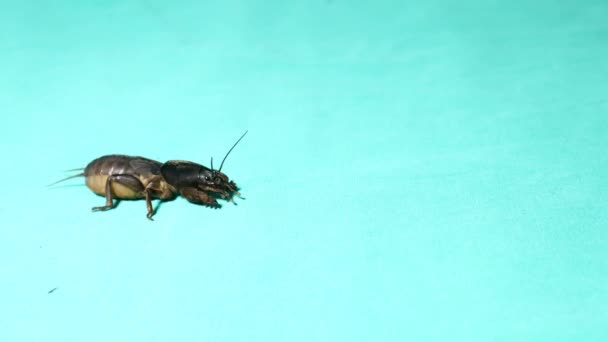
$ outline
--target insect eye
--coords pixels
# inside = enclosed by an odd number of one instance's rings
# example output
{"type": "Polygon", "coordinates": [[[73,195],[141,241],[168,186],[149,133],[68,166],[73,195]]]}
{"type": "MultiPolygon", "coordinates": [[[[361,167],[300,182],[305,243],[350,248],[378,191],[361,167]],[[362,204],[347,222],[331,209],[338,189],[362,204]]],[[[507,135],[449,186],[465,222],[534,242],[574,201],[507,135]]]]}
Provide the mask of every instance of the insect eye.
{"type": "Polygon", "coordinates": [[[205,181],[211,181],[211,177],[210,176],[206,176],[204,177],[205,181]]]}

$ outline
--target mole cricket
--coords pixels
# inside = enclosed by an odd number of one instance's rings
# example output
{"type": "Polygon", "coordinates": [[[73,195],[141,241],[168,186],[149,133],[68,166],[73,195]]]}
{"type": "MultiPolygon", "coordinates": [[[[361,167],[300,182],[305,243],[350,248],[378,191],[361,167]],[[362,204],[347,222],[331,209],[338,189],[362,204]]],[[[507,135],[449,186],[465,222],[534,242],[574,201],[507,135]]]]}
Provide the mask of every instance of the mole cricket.
{"type": "Polygon", "coordinates": [[[65,178],[49,185],[51,186],[75,177],[84,177],[86,185],[95,194],[105,197],[106,201],[104,206],[93,207],[92,211],[106,211],[115,207],[114,199],[125,199],[130,200],[145,199],[147,210],[146,218],[153,220],[154,211],[151,199],[171,200],[179,196],[186,198],[189,202],[217,209],[222,207],[216,200],[220,199],[236,204],[233,199],[235,195],[242,199],[238,185],[221,171],[227,157],[248,132],[246,131],[226,153],[217,171],[213,167],[213,157],[210,168],[193,162],[180,160],[171,160],[164,163],[138,156],[131,156],[115,154],[102,156],[90,162],[85,168],[69,170],[70,171],[82,171],[81,173],[65,178]]]}

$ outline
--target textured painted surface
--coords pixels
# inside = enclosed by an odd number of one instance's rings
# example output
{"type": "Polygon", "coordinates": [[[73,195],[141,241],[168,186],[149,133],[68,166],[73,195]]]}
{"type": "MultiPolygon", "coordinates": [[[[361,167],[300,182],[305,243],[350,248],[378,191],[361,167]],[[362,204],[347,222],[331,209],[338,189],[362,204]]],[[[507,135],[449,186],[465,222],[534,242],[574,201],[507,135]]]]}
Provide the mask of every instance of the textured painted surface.
{"type": "Polygon", "coordinates": [[[319,0],[292,4],[282,1],[167,2],[163,1],[33,1],[2,5],[0,16],[0,135],[2,194],[0,198],[0,341],[605,341],[608,337],[608,134],[608,6],[605,1],[396,1],[356,2],[319,0]],[[190,205],[183,198],[161,205],[154,223],[146,220],[144,202],[124,202],[111,212],[91,213],[90,208],[105,202],[81,185],[48,190],[43,186],[65,176],[60,170],[78,167],[105,153],[136,154],[159,160],[186,159],[206,163],[212,155],[218,160],[246,128],[250,132],[226,163],[224,171],[242,185],[245,202],[216,211],[190,205]]]}

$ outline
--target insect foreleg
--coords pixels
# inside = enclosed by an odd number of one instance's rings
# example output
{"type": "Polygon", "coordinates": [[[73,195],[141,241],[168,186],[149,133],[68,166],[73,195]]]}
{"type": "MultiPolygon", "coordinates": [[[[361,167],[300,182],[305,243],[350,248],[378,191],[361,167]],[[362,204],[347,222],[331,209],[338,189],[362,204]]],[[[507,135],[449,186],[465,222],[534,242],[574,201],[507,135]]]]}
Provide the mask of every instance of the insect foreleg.
{"type": "Polygon", "coordinates": [[[221,206],[213,196],[203,191],[193,188],[187,187],[189,188],[184,188],[180,190],[180,194],[185,198],[192,203],[206,206],[214,208],[221,208],[221,206]]]}

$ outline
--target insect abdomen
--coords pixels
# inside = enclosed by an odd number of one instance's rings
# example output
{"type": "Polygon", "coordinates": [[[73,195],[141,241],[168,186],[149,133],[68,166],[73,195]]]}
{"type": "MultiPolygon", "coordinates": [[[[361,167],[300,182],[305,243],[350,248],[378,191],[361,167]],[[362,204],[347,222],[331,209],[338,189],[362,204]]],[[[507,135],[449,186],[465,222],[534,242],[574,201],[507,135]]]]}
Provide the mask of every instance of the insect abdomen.
{"type": "MultiPolygon", "coordinates": [[[[130,175],[140,180],[144,185],[148,183],[142,176],[141,172],[137,172],[132,165],[132,161],[138,157],[133,157],[121,155],[107,155],[94,160],[88,164],[84,171],[86,185],[90,190],[99,195],[104,196],[106,191],[106,184],[109,175],[130,175]]],[[[118,183],[112,183],[112,194],[117,198],[126,199],[136,199],[143,198],[143,194],[118,183]]]]}

